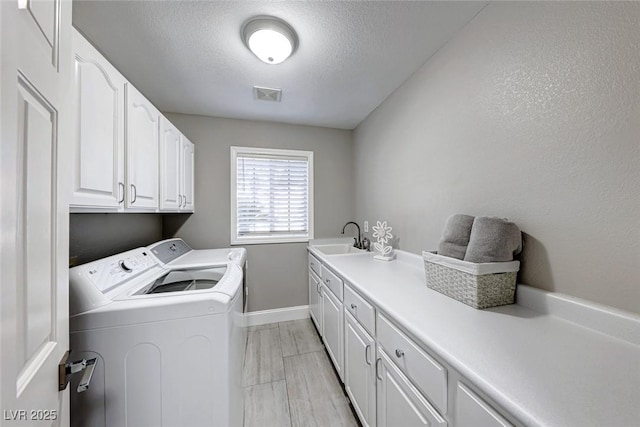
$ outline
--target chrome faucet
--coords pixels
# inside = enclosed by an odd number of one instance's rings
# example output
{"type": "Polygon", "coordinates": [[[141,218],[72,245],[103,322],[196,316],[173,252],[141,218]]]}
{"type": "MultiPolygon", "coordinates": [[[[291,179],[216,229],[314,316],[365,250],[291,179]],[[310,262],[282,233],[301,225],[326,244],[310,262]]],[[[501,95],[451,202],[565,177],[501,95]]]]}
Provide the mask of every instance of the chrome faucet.
{"type": "Polygon", "coordinates": [[[357,237],[354,237],[354,241],[355,241],[353,246],[358,249],[362,249],[363,247],[361,239],[361,234],[359,225],[356,222],[350,221],[344,225],[341,234],[345,234],[345,230],[348,225],[351,224],[355,225],[357,227],[357,231],[358,231],[357,237]]]}

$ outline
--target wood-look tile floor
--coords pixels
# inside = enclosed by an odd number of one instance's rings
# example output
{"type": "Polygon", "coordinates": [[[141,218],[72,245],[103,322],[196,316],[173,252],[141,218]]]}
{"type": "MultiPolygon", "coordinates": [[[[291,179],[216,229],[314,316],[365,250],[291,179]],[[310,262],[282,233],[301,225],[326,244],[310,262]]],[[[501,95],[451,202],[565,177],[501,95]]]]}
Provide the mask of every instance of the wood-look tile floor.
{"type": "Polygon", "coordinates": [[[332,426],[359,426],[353,414],[338,377],[333,368],[319,336],[310,319],[300,320],[262,325],[249,328],[243,376],[243,383],[245,399],[245,427],[280,427],[315,426],[319,427],[332,426]]]}

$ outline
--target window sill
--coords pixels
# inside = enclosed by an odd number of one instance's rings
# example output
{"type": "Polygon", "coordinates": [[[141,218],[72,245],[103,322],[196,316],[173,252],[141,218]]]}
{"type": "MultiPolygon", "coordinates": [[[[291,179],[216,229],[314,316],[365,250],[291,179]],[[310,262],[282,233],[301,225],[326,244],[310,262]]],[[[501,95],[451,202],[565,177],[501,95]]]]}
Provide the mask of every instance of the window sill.
{"type": "Polygon", "coordinates": [[[311,240],[313,240],[313,237],[296,237],[293,236],[289,237],[273,237],[271,238],[267,237],[245,238],[237,239],[239,238],[232,238],[230,243],[232,246],[239,245],[267,244],[295,243],[307,243],[311,240]]]}

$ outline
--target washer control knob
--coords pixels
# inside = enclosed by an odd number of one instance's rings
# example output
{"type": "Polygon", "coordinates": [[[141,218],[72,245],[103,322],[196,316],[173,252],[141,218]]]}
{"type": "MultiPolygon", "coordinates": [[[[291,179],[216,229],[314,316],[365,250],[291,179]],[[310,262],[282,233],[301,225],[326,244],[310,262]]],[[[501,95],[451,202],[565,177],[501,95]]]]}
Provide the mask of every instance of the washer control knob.
{"type": "Polygon", "coordinates": [[[121,260],[119,264],[121,268],[124,272],[131,273],[133,270],[133,266],[130,260],[121,260]]]}

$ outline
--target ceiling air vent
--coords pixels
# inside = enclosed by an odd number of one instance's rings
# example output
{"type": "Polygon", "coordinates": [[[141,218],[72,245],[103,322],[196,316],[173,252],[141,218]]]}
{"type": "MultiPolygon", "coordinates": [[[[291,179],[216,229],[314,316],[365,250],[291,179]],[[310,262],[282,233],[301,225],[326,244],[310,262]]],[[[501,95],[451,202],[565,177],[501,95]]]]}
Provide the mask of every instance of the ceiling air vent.
{"type": "Polygon", "coordinates": [[[281,96],[282,90],[277,88],[271,88],[254,86],[253,89],[255,99],[258,100],[277,102],[281,102],[281,96]]]}

